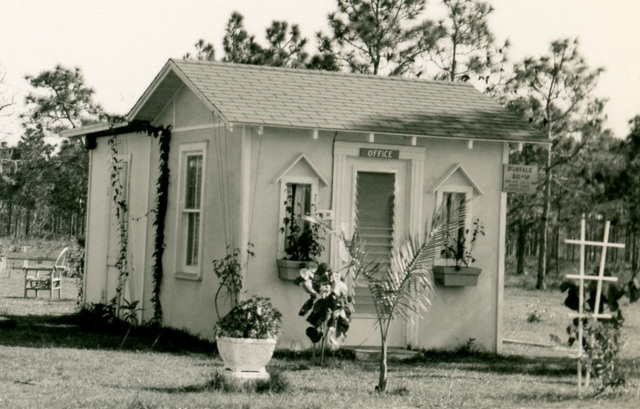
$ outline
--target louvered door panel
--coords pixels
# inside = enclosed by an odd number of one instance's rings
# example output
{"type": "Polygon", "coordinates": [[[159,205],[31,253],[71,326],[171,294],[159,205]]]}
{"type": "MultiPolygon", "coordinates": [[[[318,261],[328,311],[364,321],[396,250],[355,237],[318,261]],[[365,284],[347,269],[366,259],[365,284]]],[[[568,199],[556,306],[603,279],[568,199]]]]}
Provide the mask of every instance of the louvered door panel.
{"type": "MultiPolygon", "coordinates": [[[[367,172],[358,171],[356,185],[356,228],[361,238],[365,241],[368,254],[366,262],[373,262],[382,264],[382,269],[389,265],[394,239],[394,230],[395,174],[391,173],[367,172]]],[[[356,313],[375,313],[375,308],[370,294],[366,284],[362,279],[356,283],[356,313]]]]}

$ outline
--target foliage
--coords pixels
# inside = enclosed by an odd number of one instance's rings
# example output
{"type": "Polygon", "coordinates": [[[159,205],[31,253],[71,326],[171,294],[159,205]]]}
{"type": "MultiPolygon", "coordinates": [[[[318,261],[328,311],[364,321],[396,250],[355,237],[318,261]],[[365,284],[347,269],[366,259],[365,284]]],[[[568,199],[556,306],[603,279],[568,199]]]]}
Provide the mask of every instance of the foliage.
{"type": "Polygon", "coordinates": [[[435,258],[440,252],[446,241],[446,238],[464,226],[465,212],[460,212],[445,223],[442,211],[438,210],[433,216],[430,230],[423,236],[416,234],[407,236],[403,241],[392,249],[391,264],[384,269],[381,263],[367,261],[366,243],[361,240],[357,232],[349,239],[341,232],[332,230],[331,226],[316,218],[307,218],[337,237],[349,256],[347,271],[351,275],[354,282],[360,277],[365,279],[373,300],[376,312],[376,323],[380,333],[381,348],[379,382],[375,389],[380,392],[386,391],[388,375],[387,368],[387,338],[391,323],[395,319],[411,321],[422,312],[426,312],[431,303],[433,288],[433,278],[432,269],[435,258]]]}
{"type": "Polygon", "coordinates": [[[245,338],[256,339],[277,339],[280,330],[282,314],[272,305],[268,298],[254,296],[249,299],[241,302],[232,309],[229,313],[215,324],[214,331],[217,337],[245,338]]]}
{"type": "Polygon", "coordinates": [[[505,68],[508,59],[507,52],[510,45],[508,39],[501,45],[497,45],[494,37],[489,26],[489,18],[495,9],[489,3],[481,0],[441,0],[447,12],[447,17],[439,21],[440,35],[437,41],[437,45],[430,53],[430,60],[435,64],[439,71],[435,78],[452,81],[473,81],[475,85],[493,95],[506,79],[505,68]]]}
{"type": "Polygon", "coordinates": [[[159,149],[159,167],[158,178],[156,182],[155,215],[153,223],[155,227],[152,274],[153,280],[153,294],[151,299],[154,309],[153,322],[158,323],[162,320],[162,308],[160,298],[160,292],[163,274],[163,265],[162,261],[164,253],[164,242],[170,172],[169,165],[170,144],[171,138],[171,131],[169,127],[163,128],[154,128],[150,127],[145,131],[158,139],[159,149]]]}
{"type": "Polygon", "coordinates": [[[417,21],[426,9],[426,0],[337,0],[337,10],[329,15],[330,36],[319,33],[320,55],[332,57],[338,67],[345,68],[352,72],[378,74],[400,75],[417,70],[416,63],[431,50],[435,49],[437,40],[444,34],[442,28],[431,20],[417,21]]]}
{"type": "MultiPolygon", "coordinates": [[[[544,288],[547,273],[548,241],[550,223],[554,216],[552,209],[552,191],[557,189],[557,180],[553,176],[554,169],[572,162],[586,144],[599,134],[604,118],[603,112],[605,101],[594,97],[592,94],[603,68],[591,70],[579,52],[577,40],[562,39],[552,42],[548,55],[537,57],[528,57],[515,64],[513,76],[507,83],[502,98],[509,108],[527,119],[546,134],[548,140],[552,142],[551,148],[529,148],[521,155],[515,155],[514,163],[529,163],[536,160],[542,169],[544,176],[539,186],[544,197],[537,197],[536,204],[540,208],[539,219],[534,223],[540,226],[539,236],[540,242],[537,288],[544,288]]],[[[518,204],[525,209],[521,214],[525,216],[530,215],[531,201],[529,197],[518,204]]]]}
{"type": "Polygon", "coordinates": [[[76,309],[81,309],[84,299],[84,284],[85,276],[84,272],[85,258],[85,239],[82,237],[77,239],[77,245],[69,248],[67,257],[69,266],[68,276],[74,278],[77,290],[76,303],[76,309]]]}
{"type": "Polygon", "coordinates": [[[532,309],[532,311],[529,311],[527,315],[527,323],[535,323],[544,321],[547,317],[547,312],[545,308],[540,308],[539,303],[537,301],[533,304],[526,306],[532,309]]]}
{"type": "Polygon", "coordinates": [[[6,70],[0,65],[0,116],[4,116],[10,114],[9,110],[15,103],[13,96],[9,95],[5,87],[3,86],[6,75],[6,70]]]}
{"type": "MultiPolygon", "coordinates": [[[[582,345],[584,352],[582,359],[590,376],[593,380],[596,391],[600,392],[609,387],[624,384],[625,380],[620,367],[619,353],[622,343],[621,330],[624,320],[619,307],[619,301],[626,292],[616,283],[610,282],[603,282],[598,312],[611,314],[612,318],[601,318],[597,320],[590,318],[582,318],[583,330],[583,338],[582,345]]],[[[565,281],[561,286],[559,290],[568,292],[564,304],[574,311],[579,311],[580,306],[579,297],[580,287],[574,282],[565,281]]],[[[587,313],[596,313],[597,285],[595,281],[586,282],[584,287],[585,296],[583,311],[587,313]]],[[[574,318],[567,328],[569,346],[573,345],[579,338],[579,318],[574,318]]],[[[605,276],[611,276],[611,273],[605,270],[605,276]]]]}
{"type": "Polygon", "coordinates": [[[285,252],[288,260],[306,261],[316,261],[323,251],[325,247],[320,242],[325,239],[320,235],[320,226],[315,223],[309,223],[304,220],[302,216],[295,214],[295,208],[296,204],[292,195],[290,195],[285,203],[285,216],[283,219],[284,226],[281,227],[281,232],[285,233],[285,252]]]}
{"type": "Polygon", "coordinates": [[[215,61],[215,53],[214,46],[203,39],[199,39],[194,45],[195,49],[195,54],[193,55],[188,52],[183,56],[183,59],[191,59],[209,61],[215,61]]]}
{"type": "Polygon", "coordinates": [[[214,298],[214,303],[217,317],[220,318],[218,303],[219,295],[224,288],[231,300],[231,307],[236,306],[239,294],[243,286],[243,280],[242,271],[248,262],[248,258],[254,256],[253,247],[255,246],[251,243],[248,243],[247,252],[247,261],[244,266],[241,264],[240,255],[240,249],[236,248],[231,251],[230,247],[227,247],[227,256],[213,261],[213,271],[219,281],[219,286],[214,298]]]}
{"type": "Polygon", "coordinates": [[[143,310],[138,307],[139,303],[139,300],[131,301],[124,299],[123,303],[120,307],[121,312],[122,320],[130,325],[138,325],[138,313],[143,310]]]}
{"type": "Polygon", "coordinates": [[[109,157],[110,173],[111,199],[113,203],[113,216],[116,222],[118,234],[118,256],[114,266],[119,270],[118,281],[114,297],[111,302],[119,313],[122,302],[122,293],[129,275],[128,263],[129,251],[128,244],[129,234],[128,206],[125,186],[126,180],[123,180],[123,161],[119,158],[118,143],[118,135],[112,137],[108,139],[110,158],[109,157]]]}
{"type": "Polygon", "coordinates": [[[314,344],[321,342],[323,349],[328,341],[332,348],[336,348],[340,345],[338,340],[345,337],[350,325],[350,318],[353,311],[353,297],[348,294],[348,288],[339,272],[334,272],[329,269],[326,264],[322,263],[314,268],[301,269],[300,277],[295,280],[295,284],[300,285],[309,294],[309,298],[303,305],[299,313],[300,317],[308,314],[306,320],[311,326],[307,328],[306,334],[314,344]]]}
{"type": "Polygon", "coordinates": [[[442,0],[447,12],[447,17],[439,22],[440,36],[435,47],[431,51],[431,60],[441,71],[436,75],[436,79],[444,79],[452,81],[465,81],[472,80],[476,83],[482,83],[485,89],[491,93],[498,83],[504,79],[504,65],[507,59],[508,40],[501,46],[496,46],[494,37],[489,27],[489,17],[495,9],[487,2],[479,0],[442,0]]]}
{"type": "Polygon", "coordinates": [[[460,231],[452,232],[447,230],[446,242],[440,254],[448,260],[454,260],[456,270],[459,270],[463,267],[468,267],[477,260],[473,256],[473,251],[478,237],[485,235],[483,223],[477,218],[474,222],[474,227],[469,241],[467,237],[470,233],[469,229],[464,230],[464,235],[460,231]]]}
{"type": "Polygon", "coordinates": [[[306,66],[309,56],[305,49],[307,39],[302,37],[298,24],[290,24],[285,21],[273,21],[266,31],[267,46],[263,47],[255,41],[255,35],[249,35],[244,26],[244,16],[235,10],[228,21],[223,40],[223,46],[225,53],[222,61],[235,63],[297,68],[306,66]]]}
{"type": "Polygon", "coordinates": [[[84,231],[84,205],[86,201],[88,166],[88,155],[79,139],[59,139],[58,134],[61,130],[90,124],[107,116],[99,105],[93,101],[94,90],[86,85],[80,68],[70,69],[57,65],[53,70],[44,71],[36,76],[26,76],[27,81],[35,90],[26,97],[26,110],[21,116],[24,132],[15,148],[3,147],[0,187],[0,198],[4,233],[28,237],[34,234],[41,237],[78,236],[84,231]]]}
{"type": "Polygon", "coordinates": [[[84,82],[84,77],[80,68],[69,69],[57,64],[52,71],[44,71],[37,76],[25,76],[28,83],[40,92],[29,94],[26,98],[26,102],[29,112],[23,117],[33,124],[37,123],[42,124],[44,129],[56,133],[63,129],[70,127],[74,128],[94,122],[102,118],[104,114],[102,107],[93,101],[94,89],[86,86],[84,82]]]}

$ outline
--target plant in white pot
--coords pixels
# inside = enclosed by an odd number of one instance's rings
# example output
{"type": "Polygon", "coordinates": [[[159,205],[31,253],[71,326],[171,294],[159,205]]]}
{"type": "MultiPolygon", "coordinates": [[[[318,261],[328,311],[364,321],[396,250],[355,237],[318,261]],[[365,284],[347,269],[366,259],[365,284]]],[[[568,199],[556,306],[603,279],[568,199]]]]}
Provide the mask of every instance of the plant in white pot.
{"type": "Polygon", "coordinates": [[[280,229],[285,236],[285,241],[284,245],[285,257],[277,260],[278,264],[279,277],[284,280],[296,280],[299,276],[301,269],[308,267],[312,264],[316,264],[318,259],[323,251],[324,247],[321,242],[325,239],[320,234],[320,229],[317,224],[310,223],[304,218],[310,215],[296,214],[296,204],[293,196],[289,196],[285,204],[285,216],[283,219],[283,225],[280,229]]]}
{"type": "Polygon", "coordinates": [[[249,299],[239,303],[215,325],[214,330],[219,353],[224,363],[225,373],[235,379],[270,379],[265,367],[271,358],[277,342],[277,337],[280,331],[282,314],[272,305],[269,299],[254,296],[249,299]]]}
{"type": "Polygon", "coordinates": [[[445,246],[441,252],[441,257],[447,260],[447,265],[443,266],[434,266],[434,277],[437,284],[444,286],[458,287],[465,286],[473,286],[477,285],[478,278],[482,270],[479,268],[470,266],[477,260],[473,255],[473,251],[478,238],[485,235],[483,223],[477,218],[474,224],[473,232],[468,229],[452,233],[448,233],[445,246]]]}

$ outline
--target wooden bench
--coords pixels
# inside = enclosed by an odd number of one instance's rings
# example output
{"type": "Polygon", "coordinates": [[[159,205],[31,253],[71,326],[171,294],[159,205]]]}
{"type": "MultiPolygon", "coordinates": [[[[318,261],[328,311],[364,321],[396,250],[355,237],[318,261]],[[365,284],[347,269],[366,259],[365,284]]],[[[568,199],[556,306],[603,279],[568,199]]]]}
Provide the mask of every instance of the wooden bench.
{"type": "Polygon", "coordinates": [[[19,256],[7,254],[7,265],[9,261],[18,257],[22,258],[22,268],[25,282],[24,287],[24,297],[26,298],[29,290],[34,291],[36,298],[38,295],[38,291],[49,291],[51,299],[56,290],[58,294],[58,298],[61,298],[61,287],[62,277],[68,270],[67,256],[68,247],[59,252],[55,258],[51,259],[51,254],[29,252],[24,252],[19,256]],[[41,264],[47,261],[54,261],[49,264],[41,264]],[[38,265],[29,264],[36,261],[38,265]]]}

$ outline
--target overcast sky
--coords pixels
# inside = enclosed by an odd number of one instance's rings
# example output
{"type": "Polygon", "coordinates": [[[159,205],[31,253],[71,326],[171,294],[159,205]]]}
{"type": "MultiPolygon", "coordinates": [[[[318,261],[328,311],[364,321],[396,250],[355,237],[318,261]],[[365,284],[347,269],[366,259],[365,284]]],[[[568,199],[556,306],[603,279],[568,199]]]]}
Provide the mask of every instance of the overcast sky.
{"type": "MultiPolygon", "coordinates": [[[[237,10],[245,16],[246,28],[260,40],[264,40],[264,31],[273,19],[282,19],[299,24],[304,35],[312,40],[316,31],[327,30],[326,15],[336,7],[334,0],[58,0],[0,0],[0,66],[5,72],[4,87],[20,101],[29,90],[24,75],[36,75],[59,64],[82,68],[87,84],[95,88],[95,99],[111,113],[126,114],[169,58],[180,58],[186,51],[192,51],[196,40],[203,38],[215,45],[217,59],[222,56],[222,40],[225,25],[232,11],[237,10]]],[[[490,0],[496,10],[491,19],[491,26],[500,42],[508,37],[512,44],[511,59],[518,60],[525,56],[538,56],[546,52],[552,40],[567,37],[579,37],[582,52],[591,68],[603,67],[607,70],[600,79],[597,95],[610,98],[607,106],[608,124],[620,138],[628,134],[628,120],[640,112],[640,0],[490,0]]],[[[17,120],[5,117],[0,120],[0,140],[15,141],[15,128],[10,123],[17,120]]],[[[430,0],[428,10],[435,10],[439,0],[430,0]]]]}

